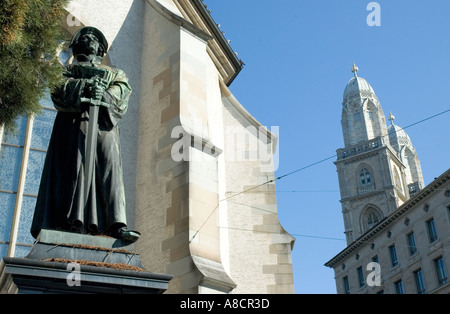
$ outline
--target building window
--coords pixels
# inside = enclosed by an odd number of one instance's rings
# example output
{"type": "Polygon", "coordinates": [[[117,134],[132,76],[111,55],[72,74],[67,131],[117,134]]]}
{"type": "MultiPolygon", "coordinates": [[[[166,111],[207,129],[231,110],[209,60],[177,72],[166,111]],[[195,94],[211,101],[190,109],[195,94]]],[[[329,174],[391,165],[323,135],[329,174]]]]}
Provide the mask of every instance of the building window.
{"type": "Polygon", "coordinates": [[[49,142],[56,113],[49,95],[40,100],[42,108],[42,114],[31,117],[23,116],[16,119],[17,133],[4,133],[1,139],[0,170],[0,258],[6,255],[20,257],[27,255],[34,240],[30,233],[30,229],[46,153],[49,142]],[[10,237],[13,233],[12,226],[15,225],[14,219],[19,219],[18,229],[13,231],[18,235],[14,238],[10,237]]]}
{"type": "Polygon", "coordinates": [[[415,240],[414,233],[412,232],[408,234],[407,235],[407,240],[409,251],[410,256],[411,256],[417,253],[417,249],[415,240]]]}
{"type": "Polygon", "coordinates": [[[379,263],[379,260],[378,255],[376,255],[372,257],[371,260],[372,262],[379,263]]]}
{"type": "Polygon", "coordinates": [[[363,271],[362,267],[358,267],[357,270],[357,275],[358,279],[359,287],[363,287],[365,284],[364,274],[363,271]]]}
{"type": "Polygon", "coordinates": [[[404,294],[404,292],[402,280],[399,280],[394,283],[396,294],[404,294]]]}
{"type": "Polygon", "coordinates": [[[417,293],[420,294],[424,294],[426,293],[425,284],[422,271],[423,270],[419,269],[418,270],[414,272],[415,281],[416,283],[417,293]]]}
{"type": "Polygon", "coordinates": [[[389,251],[391,263],[391,266],[394,267],[398,265],[398,260],[397,256],[396,249],[395,245],[391,245],[390,247],[389,245],[389,251]]]}
{"type": "Polygon", "coordinates": [[[362,187],[363,186],[370,185],[371,183],[371,176],[369,171],[365,168],[363,168],[360,173],[360,178],[362,187]]]}
{"type": "MultiPolygon", "coordinates": [[[[4,256],[22,257],[27,255],[34,241],[30,233],[30,229],[46,153],[50,139],[54,121],[57,113],[49,93],[39,101],[42,107],[42,114],[33,116],[22,116],[16,119],[17,132],[11,133],[6,132],[0,135],[0,238],[0,259],[4,256]],[[16,229],[17,218],[19,222],[16,229]]],[[[66,44],[59,52],[59,59],[62,64],[69,64],[70,54],[66,44]]]]}
{"type": "Polygon", "coordinates": [[[432,218],[426,221],[427,229],[429,237],[430,244],[438,240],[438,239],[437,233],[434,221],[434,219],[432,218]]]}
{"type": "Polygon", "coordinates": [[[435,263],[436,271],[439,284],[442,285],[448,282],[447,274],[446,271],[444,261],[442,257],[440,257],[434,261],[435,263]]]}
{"type": "Polygon", "coordinates": [[[450,223],[450,205],[448,205],[447,208],[448,218],[450,223]]]}
{"type": "Polygon", "coordinates": [[[350,294],[350,290],[348,276],[344,276],[346,277],[343,277],[343,281],[344,293],[346,294],[350,294]]]}

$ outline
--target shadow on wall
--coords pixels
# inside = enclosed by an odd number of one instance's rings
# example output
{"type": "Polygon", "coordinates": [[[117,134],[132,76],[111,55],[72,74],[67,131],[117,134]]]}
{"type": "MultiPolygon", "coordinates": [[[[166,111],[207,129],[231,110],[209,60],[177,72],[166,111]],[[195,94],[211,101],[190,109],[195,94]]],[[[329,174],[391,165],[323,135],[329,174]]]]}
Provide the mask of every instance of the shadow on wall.
{"type": "Polygon", "coordinates": [[[132,5],[115,39],[110,45],[110,49],[108,53],[112,67],[116,67],[123,70],[129,78],[129,82],[132,88],[132,94],[129,103],[128,111],[122,120],[120,124],[121,147],[125,188],[127,207],[127,220],[130,228],[134,228],[135,220],[136,165],[138,141],[138,118],[140,95],[143,27],[143,23],[145,8],[145,1],[133,1],[132,5]]]}

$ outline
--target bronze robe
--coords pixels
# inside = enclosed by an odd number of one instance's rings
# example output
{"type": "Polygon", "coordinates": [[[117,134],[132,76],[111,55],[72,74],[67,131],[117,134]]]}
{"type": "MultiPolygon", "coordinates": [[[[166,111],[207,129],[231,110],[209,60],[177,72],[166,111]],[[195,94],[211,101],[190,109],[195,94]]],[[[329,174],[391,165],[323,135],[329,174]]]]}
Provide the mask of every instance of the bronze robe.
{"type": "Polygon", "coordinates": [[[105,92],[102,101],[109,104],[109,108],[100,106],[98,122],[99,128],[94,173],[87,207],[83,206],[84,194],[84,180],[85,139],[89,121],[89,105],[81,102],[81,98],[87,97],[85,89],[86,79],[79,79],[74,77],[72,66],[67,66],[66,83],[52,93],[52,99],[55,107],[58,111],[54,124],[42,175],[31,231],[32,236],[36,238],[41,229],[52,229],[97,234],[107,234],[114,228],[126,226],[126,207],[120,148],[120,141],[118,123],[127,111],[131,88],[125,73],[121,70],[108,67],[97,63],[96,67],[101,67],[111,72],[112,76],[111,83],[105,92]]]}

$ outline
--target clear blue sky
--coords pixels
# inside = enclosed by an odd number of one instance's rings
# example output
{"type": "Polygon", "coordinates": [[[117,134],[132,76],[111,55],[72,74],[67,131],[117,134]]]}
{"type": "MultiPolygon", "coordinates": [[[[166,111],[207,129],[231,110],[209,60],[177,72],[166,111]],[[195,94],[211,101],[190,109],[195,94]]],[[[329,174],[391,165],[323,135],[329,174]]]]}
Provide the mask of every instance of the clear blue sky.
{"type": "MultiPolygon", "coordinates": [[[[352,74],[350,70],[353,62],[360,68],[359,75],[370,83],[379,99],[386,116],[392,111],[397,125],[404,127],[449,109],[450,73],[450,0],[380,0],[381,26],[368,27],[366,20],[370,12],[366,10],[370,0],[204,0],[213,17],[246,65],[231,86],[231,91],[246,109],[265,126],[278,126],[280,166],[275,175],[281,176],[334,155],[337,149],[344,146],[340,121],[343,91],[352,74]]],[[[276,182],[279,217],[285,229],[297,238],[293,252],[295,293],[335,293],[334,272],[322,265],[346,247],[336,169],[332,159],[298,172],[276,182]]],[[[450,111],[442,115],[406,129],[419,156],[426,185],[450,167],[450,111]]]]}

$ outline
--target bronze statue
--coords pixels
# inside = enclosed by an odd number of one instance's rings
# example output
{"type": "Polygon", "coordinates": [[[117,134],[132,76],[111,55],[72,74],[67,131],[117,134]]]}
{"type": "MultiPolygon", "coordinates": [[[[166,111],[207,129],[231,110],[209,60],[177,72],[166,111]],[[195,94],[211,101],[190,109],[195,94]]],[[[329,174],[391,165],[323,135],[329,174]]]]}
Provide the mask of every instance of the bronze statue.
{"type": "Polygon", "coordinates": [[[70,45],[76,62],[66,67],[64,84],[51,93],[52,99],[55,107],[58,111],[55,121],[45,162],[31,229],[31,233],[36,239],[41,229],[52,229],[96,235],[102,234],[133,242],[140,238],[138,232],[127,229],[125,195],[120,150],[120,141],[118,123],[127,111],[129,98],[132,91],[125,73],[121,70],[100,64],[109,45],[101,31],[93,27],[84,27],[75,34],[70,45]]]}

